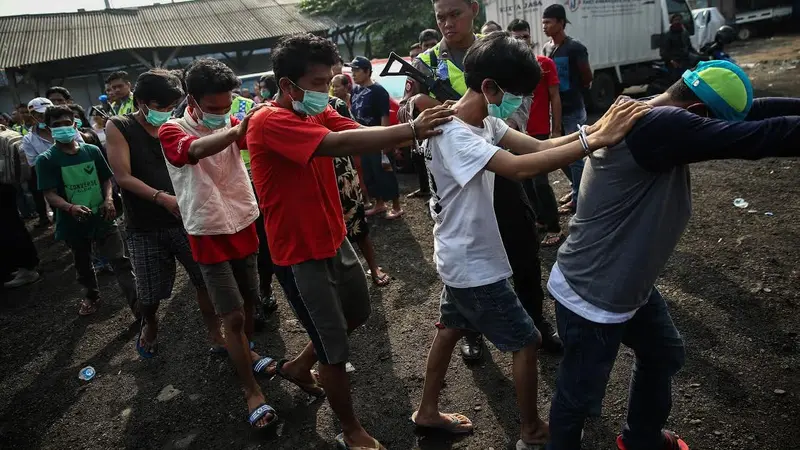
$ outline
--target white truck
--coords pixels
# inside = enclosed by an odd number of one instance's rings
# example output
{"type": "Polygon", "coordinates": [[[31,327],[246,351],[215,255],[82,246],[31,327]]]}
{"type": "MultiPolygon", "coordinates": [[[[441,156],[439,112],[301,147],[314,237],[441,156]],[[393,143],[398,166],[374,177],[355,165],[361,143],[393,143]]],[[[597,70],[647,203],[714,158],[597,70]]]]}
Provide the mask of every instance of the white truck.
{"type": "Polygon", "coordinates": [[[690,34],[694,34],[694,24],[690,8],[685,1],[675,0],[565,0],[486,0],[486,18],[499,24],[505,29],[514,18],[526,20],[531,26],[531,41],[537,53],[541,54],[543,45],[550,40],[542,31],[541,22],[543,10],[552,3],[564,4],[569,22],[566,33],[584,44],[588,50],[590,63],[594,73],[594,80],[587,96],[590,108],[599,109],[608,108],[619,93],[628,87],[647,84],[657,73],[653,63],[661,60],[659,49],[663,33],[669,29],[669,17],[677,12],[683,16],[685,25],[690,34]]]}

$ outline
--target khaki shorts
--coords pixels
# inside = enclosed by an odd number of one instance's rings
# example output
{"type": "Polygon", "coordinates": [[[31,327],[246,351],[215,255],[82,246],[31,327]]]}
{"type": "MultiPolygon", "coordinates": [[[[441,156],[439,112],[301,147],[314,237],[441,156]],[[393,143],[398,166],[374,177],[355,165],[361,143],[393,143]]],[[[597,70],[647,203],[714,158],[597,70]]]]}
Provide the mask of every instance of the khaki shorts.
{"type": "Polygon", "coordinates": [[[245,303],[254,304],[258,299],[257,252],[244,258],[215,264],[199,264],[202,275],[212,303],[218,315],[224,315],[242,308],[245,303]]]}

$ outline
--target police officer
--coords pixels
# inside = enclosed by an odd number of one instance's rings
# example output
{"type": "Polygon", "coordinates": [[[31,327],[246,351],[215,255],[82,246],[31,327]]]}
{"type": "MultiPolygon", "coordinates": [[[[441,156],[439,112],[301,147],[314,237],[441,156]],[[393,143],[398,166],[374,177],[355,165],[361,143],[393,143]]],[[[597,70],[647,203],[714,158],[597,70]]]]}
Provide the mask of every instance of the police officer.
{"type": "MultiPolygon", "coordinates": [[[[521,183],[495,176],[495,212],[506,252],[514,274],[513,278],[515,290],[520,300],[542,334],[542,346],[547,351],[557,353],[561,351],[562,344],[553,327],[543,317],[544,292],[541,285],[541,269],[538,255],[539,243],[535,215],[521,183]]],[[[475,0],[434,0],[434,9],[438,26],[443,36],[442,40],[432,48],[422,53],[411,63],[421,72],[447,82],[458,94],[463,95],[467,90],[464,74],[463,59],[468,49],[478,37],[473,34],[473,22],[479,11],[479,3],[475,0]]],[[[404,97],[398,116],[399,121],[407,121],[417,112],[439,104],[439,100],[434,98],[417,82],[409,78],[404,97]]],[[[462,357],[467,361],[481,359],[483,350],[482,336],[478,334],[465,336],[461,346],[462,357]]],[[[434,196],[436,189],[435,179],[431,184],[434,196]]]]}
{"type": "Polygon", "coordinates": [[[115,100],[111,105],[113,115],[122,115],[138,111],[131,92],[131,84],[128,73],[124,71],[117,71],[108,76],[106,80],[107,91],[110,91],[111,97],[115,100]]]}

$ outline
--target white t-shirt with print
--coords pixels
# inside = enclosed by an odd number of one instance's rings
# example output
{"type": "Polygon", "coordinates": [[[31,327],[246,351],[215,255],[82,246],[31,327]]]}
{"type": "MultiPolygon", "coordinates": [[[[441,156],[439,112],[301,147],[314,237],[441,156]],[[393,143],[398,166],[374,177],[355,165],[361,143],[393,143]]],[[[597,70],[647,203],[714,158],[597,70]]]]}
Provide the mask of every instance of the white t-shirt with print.
{"type": "Polygon", "coordinates": [[[483,128],[474,127],[456,119],[440,127],[443,133],[428,140],[425,151],[426,161],[431,177],[433,194],[430,201],[431,214],[434,221],[434,257],[438,272],[445,285],[456,288],[465,288],[482,286],[509,278],[512,273],[502,242],[493,207],[494,174],[484,168],[495,153],[502,150],[496,146],[508,130],[508,126],[501,120],[489,117],[485,119],[483,128]]]}

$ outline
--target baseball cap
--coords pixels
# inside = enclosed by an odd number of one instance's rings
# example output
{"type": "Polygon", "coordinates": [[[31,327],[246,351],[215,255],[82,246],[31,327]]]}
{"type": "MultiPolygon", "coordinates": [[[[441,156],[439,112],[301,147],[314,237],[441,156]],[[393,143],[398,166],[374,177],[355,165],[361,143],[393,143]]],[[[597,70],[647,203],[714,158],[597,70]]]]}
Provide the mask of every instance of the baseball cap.
{"type": "Polygon", "coordinates": [[[571,23],[567,18],[565,9],[563,5],[559,4],[552,4],[543,10],[542,18],[545,19],[547,18],[566,21],[564,23],[571,23]]]}
{"type": "Polygon", "coordinates": [[[28,104],[28,111],[34,111],[38,113],[44,113],[48,107],[53,106],[53,104],[48,98],[38,97],[31,100],[28,104]]]}
{"type": "Polygon", "coordinates": [[[372,68],[371,62],[366,58],[362,56],[356,56],[352,62],[348,64],[349,67],[354,68],[365,70],[371,70],[372,68]]]}
{"type": "Polygon", "coordinates": [[[742,69],[732,62],[723,60],[701,62],[692,70],[687,70],[682,77],[684,82],[705,105],[709,108],[716,118],[725,120],[736,121],[742,121],[748,114],[753,102],[753,89],[749,79],[742,69]]]}

